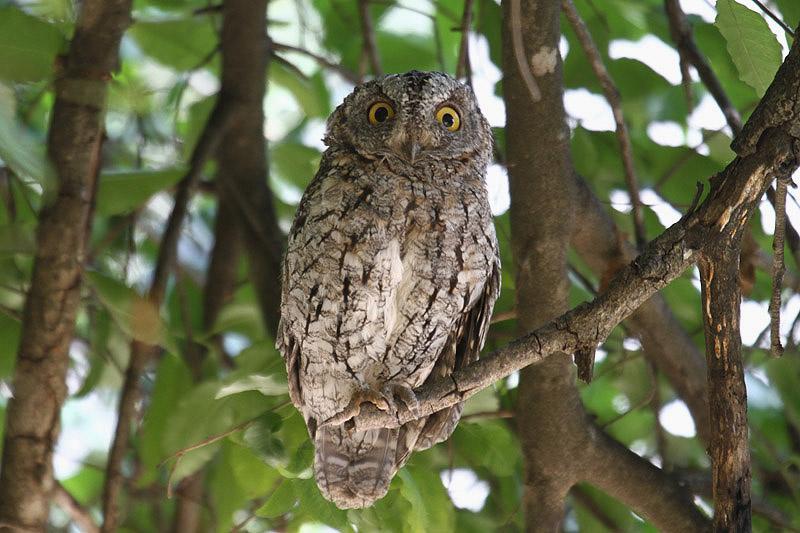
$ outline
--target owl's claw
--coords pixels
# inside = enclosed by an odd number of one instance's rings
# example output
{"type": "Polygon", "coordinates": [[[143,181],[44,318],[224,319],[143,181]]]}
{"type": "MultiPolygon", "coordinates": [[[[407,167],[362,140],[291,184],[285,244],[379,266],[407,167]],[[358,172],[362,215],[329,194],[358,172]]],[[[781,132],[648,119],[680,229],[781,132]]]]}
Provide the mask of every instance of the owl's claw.
{"type": "Polygon", "coordinates": [[[323,427],[329,425],[337,425],[342,424],[348,420],[357,416],[360,412],[362,403],[368,402],[372,403],[381,410],[390,411],[390,405],[384,396],[372,389],[367,387],[356,390],[347,406],[340,412],[322,422],[318,427],[323,427]]]}
{"type": "Polygon", "coordinates": [[[390,409],[389,411],[395,418],[399,422],[398,416],[399,410],[395,399],[399,399],[411,413],[415,418],[419,418],[419,403],[412,389],[408,386],[397,384],[387,384],[381,391],[383,396],[389,404],[390,409]]]}
{"type": "Polygon", "coordinates": [[[387,384],[382,388],[380,394],[371,388],[365,387],[357,390],[346,407],[340,412],[320,423],[318,428],[330,425],[339,425],[359,415],[362,404],[368,402],[373,404],[379,409],[392,415],[399,424],[399,406],[397,400],[400,400],[415,418],[419,418],[419,403],[412,389],[408,386],[397,384],[387,384]]]}

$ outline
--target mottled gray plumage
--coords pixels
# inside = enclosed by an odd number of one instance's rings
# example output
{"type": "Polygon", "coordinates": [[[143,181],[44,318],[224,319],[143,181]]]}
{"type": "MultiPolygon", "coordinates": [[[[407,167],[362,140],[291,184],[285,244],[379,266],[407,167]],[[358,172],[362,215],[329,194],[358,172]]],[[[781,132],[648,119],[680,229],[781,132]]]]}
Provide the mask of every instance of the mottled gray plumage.
{"type": "Polygon", "coordinates": [[[469,88],[443,73],[414,71],[378,78],[356,88],[329,118],[325,150],[318,172],[301,199],[289,237],[283,275],[281,316],[277,344],[286,358],[290,397],[305,419],[315,447],[315,477],[322,494],[342,508],[365,507],[384,496],[395,473],[415,450],[424,449],[451,436],[464,405],[457,405],[398,427],[355,432],[351,419],[365,401],[392,412],[417,408],[412,389],[476,360],[482,347],[500,284],[500,258],[485,186],[485,171],[491,159],[492,133],[469,88]]]}

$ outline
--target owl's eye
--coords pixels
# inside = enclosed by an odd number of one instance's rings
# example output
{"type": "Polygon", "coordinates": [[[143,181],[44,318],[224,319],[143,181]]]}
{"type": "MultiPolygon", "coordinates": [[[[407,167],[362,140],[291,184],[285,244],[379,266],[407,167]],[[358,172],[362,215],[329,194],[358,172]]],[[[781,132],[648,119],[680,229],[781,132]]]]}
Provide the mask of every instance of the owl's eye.
{"type": "Polygon", "coordinates": [[[460,127],[460,117],[457,111],[452,107],[446,105],[441,107],[437,110],[435,115],[437,120],[449,130],[452,131],[457,131],[460,127]]]}
{"type": "Polygon", "coordinates": [[[395,113],[391,105],[386,102],[380,101],[371,105],[368,112],[368,118],[371,124],[376,125],[380,124],[393,117],[395,113]]]}

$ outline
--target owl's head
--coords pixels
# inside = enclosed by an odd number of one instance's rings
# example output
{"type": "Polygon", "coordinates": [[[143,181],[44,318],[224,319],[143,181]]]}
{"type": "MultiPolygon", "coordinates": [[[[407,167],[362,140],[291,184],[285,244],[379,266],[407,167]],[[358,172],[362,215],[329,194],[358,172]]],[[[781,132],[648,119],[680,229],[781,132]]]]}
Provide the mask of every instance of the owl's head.
{"type": "Polygon", "coordinates": [[[360,156],[370,159],[397,158],[411,165],[429,158],[439,161],[451,159],[474,158],[485,163],[490,161],[492,138],[488,123],[480,111],[472,89],[448,75],[438,72],[414,71],[377,78],[355,88],[329,118],[325,143],[329,146],[355,150],[360,156]]]}

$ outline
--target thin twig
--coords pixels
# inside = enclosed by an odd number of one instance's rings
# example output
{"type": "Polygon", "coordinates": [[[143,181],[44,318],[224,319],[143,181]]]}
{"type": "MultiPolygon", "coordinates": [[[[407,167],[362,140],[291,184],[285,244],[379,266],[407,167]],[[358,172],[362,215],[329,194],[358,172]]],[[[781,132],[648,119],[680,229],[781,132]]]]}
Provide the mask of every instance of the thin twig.
{"type": "Polygon", "coordinates": [[[362,30],[364,42],[364,52],[369,60],[373,74],[378,76],[383,74],[379,52],[378,54],[375,32],[370,13],[369,6],[369,0],[359,0],[359,14],[361,21],[362,30]]]}
{"type": "Polygon", "coordinates": [[[173,458],[176,459],[170,469],[167,484],[167,497],[172,499],[172,480],[175,469],[184,455],[189,452],[203,447],[218,441],[230,435],[248,427],[257,419],[253,418],[242,423],[222,433],[210,437],[204,440],[181,449],[175,452],[164,459],[156,467],[160,468],[173,458]]]}
{"type": "Polygon", "coordinates": [[[279,43],[272,41],[271,46],[273,51],[277,52],[281,51],[298,53],[306,56],[312,59],[324,67],[337,73],[345,79],[355,85],[360,84],[362,80],[354,73],[339,64],[329,60],[322,56],[311,52],[303,48],[285,44],[279,43]]]}
{"type": "Polygon", "coordinates": [[[793,38],[795,38],[794,30],[790,27],[779,17],[769,8],[765,5],[759,0],[752,0],[764,13],[772,19],[787,33],[793,38]]]}
{"type": "Polygon", "coordinates": [[[533,102],[539,102],[541,99],[541,92],[536,82],[526,57],[522,35],[521,21],[522,21],[520,0],[510,0],[511,19],[510,24],[512,32],[512,41],[514,54],[520,74],[527,88],[533,102]]]}
{"type": "Polygon", "coordinates": [[[681,55],[687,58],[696,69],[701,80],[706,86],[725,116],[728,123],[734,135],[738,134],[742,128],[742,122],[740,114],[728,97],[721,83],[713,71],[710,65],[695,43],[688,20],[680,5],[680,0],[664,0],[672,37],[681,55]]]}
{"type": "Polygon", "coordinates": [[[461,416],[461,421],[467,421],[477,419],[483,420],[494,419],[498,419],[513,418],[516,416],[516,412],[512,410],[500,410],[496,411],[492,411],[475,413],[461,416]]]}
{"type": "Polygon", "coordinates": [[[460,30],[461,34],[461,38],[457,65],[456,74],[456,78],[461,79],[465,77],[469,68],[469,31],[471,24],[473,12],[473,6],[474,0],[465,0],[460,30]]]}
{"type": "Polygon", "coordinates": [[[777,191],[775,197],[775,227],[773,239],[772,291],[769,305],[770,325],[771,353],[775,356],[781,356],[784,350],[780,338],[780,328],[781,294],[785,270],[784,255],[784,245],[786,221],[785,207],[788,176],[779,176],[777,180],[777,191]]]}
{"type": "Polygon", "coordinates": [[[620,148],[625,176],[626,185],[631,199],[634,228],[637,246],[641,249],[647,240],[645,230],[643,208],[639,193],[639,189],[633,156],[633,151],[622,109],[620,92],[604,65],[602,57],[585,23],[580,16],[572,0],[562,0],[562,10],[573,29],[600,84],[606,98],[612,109],[616,127],[616,133],[620,148]]]}
{"type": "Polygon", "coordinates": [[[75,525],[79,526],[84,533],[98,533],[99,529],[92,518],[88,510],[83,507],[67,489],[57,481],[53,495],[53,499],[55,503],[69,514],[72,521],[75,525]]]}

